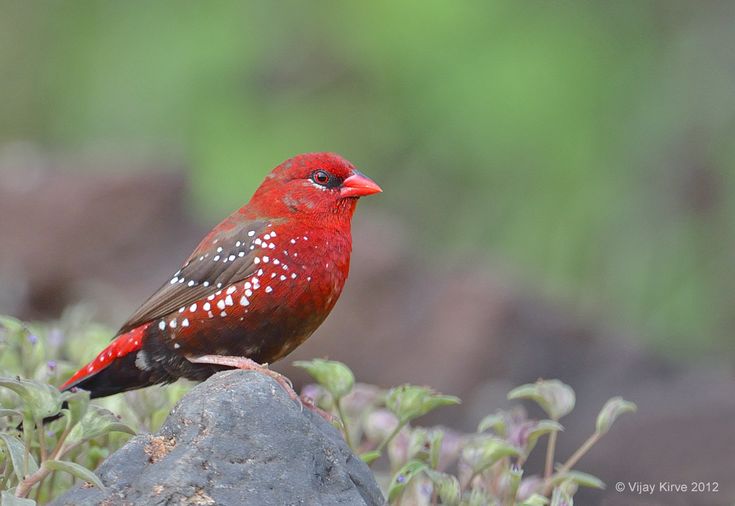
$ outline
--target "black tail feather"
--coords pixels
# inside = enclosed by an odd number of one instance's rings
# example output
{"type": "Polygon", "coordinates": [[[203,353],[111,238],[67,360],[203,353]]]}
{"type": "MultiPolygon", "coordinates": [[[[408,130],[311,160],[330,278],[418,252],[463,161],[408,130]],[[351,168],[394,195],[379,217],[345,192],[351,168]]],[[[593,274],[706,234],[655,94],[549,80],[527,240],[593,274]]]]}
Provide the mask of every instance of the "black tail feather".
{"type": "Polygon", "coordinates": [[[154,384],[151,372],[142,370],[135,365],[136,355],[134,352],[116,360],[103,370],[70,386],[65,389],[77,388],[89,391],[91,398],[103,397],[131,390],[148,386],[154,384]]]}

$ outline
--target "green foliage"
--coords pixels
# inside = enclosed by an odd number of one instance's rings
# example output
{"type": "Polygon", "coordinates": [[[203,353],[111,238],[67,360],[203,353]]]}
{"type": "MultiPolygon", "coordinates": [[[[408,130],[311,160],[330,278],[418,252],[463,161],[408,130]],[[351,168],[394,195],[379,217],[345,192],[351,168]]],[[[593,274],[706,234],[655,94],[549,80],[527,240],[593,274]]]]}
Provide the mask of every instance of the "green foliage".
{"type": "Polygon", "coordinates": [[[613,397],[604,405],[597,418],[596,425],[596,431],[603,434],[609,431],[610,428],[616,419],[621,415],[627,412],[636,412],[636,405],[619,397],[613,397]]]}
{"type": "Polygon", "coordinates": [[[329,392],[334,399],[340,399],[351,392],[354,384],[354,376],[351,370],[343,364],[339,362],[320,359],[316,359],[309,361],[298,361],[294,362],[295,366],[303,368],[322,386],[329,392]]]}
{"type": "Polygon", "coordinates": [[[82,465],[68,460],[73,450],[78,454],[85,451],[84,445],[93,439],[102,437],[114,431],[134,434],[133,430],[116,419],[112,413],[89,404],[89,392],[69,392],[61,393],[53,386],[34,380],[0,377],[0,386],[15,393],[17,397],[16,403],[23,416],[22,428],[16,436],[13,427],[6,427],[0,438],[4,444],[4,450],[0,456],[0,462],[4,470],[2,478],[3,488],[12,488],[16,497],[25,498],[35,490],[36,501],[51,497],[56,491],[52,488],[44,488],[44,482],[56,471],[62,471],[103,488],[102,484],[92,471],[82,465]],[[59,420],[43,426],[44,418],[58,416],[59,420]],[[64,400],[68,403],[68,407],[62,408],[64,400]]]}
{"type": "MultiPolygon", "coordinates": [[[[461,402],[457,397],[441,394],[427,387],[406,384],[386,390],[356,382],[351,369],[339,362],[318,359],[297,363],[314,377],[318,384],[305,386],[301,397],[334,415],[348,443],[374,470],[391,504],[433,503],[454,506],[501,504],[536,506],[569,504],[579,487],[604,488],[604,484],[597,478],[573,468],[581,457],[606,433],[621,414],[635,410],[635,405],[617,397],[609,400],[599,413],[595,431],[571,457],[542,476],[524,475],[524,464],[540,440],[547,439],[546,452],[553,467],[555,436],[563,429],[557,420],[570,412],[574,405],[574,390],[555,379],[514,388],[508,397],[536,401],[552,419],[530,420],[521,407],[496,412],[482,419],[475,434],[462,434],[440,427],[426,428],[415,425],[418,419],[438,408],[447,409],[461,402]]],[[[18,376],[0,377],[0,488],[3,504],[25,506],[48,501],[80,480],[104,487],[92,470],[107,456],[121,446],[135,430],[154,430],[187,387],[183,385],[128,393],[106,401],[107,407],[90,403],[88,393],[80,391],[61,393],[51,385],[60,383],[59,369],[65,378],[74,369],[68,363],[80,364],[89,357],[89,348],[100,349],[109,334],[86,322],[77,311],[70,311],[62,321],[52,325],[27,324],[8,318],[0,318],[0,361],[18,376]],[[89,340],[86,347],[58,333],[62,330],[89,340]],[[57,420],[41,426],[42,418],[59,415],[57,420]],[[116,410],[124,415],[123,419],[114,414],[116,410]]]]}
{"type": "Polygon", "coordinates": [[[97,350],[101,349],[112,335],[110,331],[89,322],[81,308],[68,310],[61,322],[45,325],[24,323],[10,317],[0,317],[0,365],[3,374],[0,378],[0,487],[3,505],[44,503],[71,487],[76,478],[102,487],[92,470],[108,455],[122,445],[136,430],[151,430],[157,428],[178,398],[186,391],[186,385],[175,386],[173,390],[165,389],[132,393],[91,404],[88,393],[81,391],[59,392],[56,387],[97,350]],[[43,425],[43,419],[56,416],[56,420],[43,425]],[[123,413],[124,418],[119,417],[115,412],[123,413]]]}
{"type": "MultiPolygon", "coordinates": [[[[635,409],[635,405],[618,397],[608,400],[598,416],[597,429],[573,455],[553,469],[556,435],[564,429],[557,421],[573,409],[576,397],[572,388],[557,380],[543,380],[516,388],[509,393],[509,398],[531,400],[537,403],[551,419],[534,420],[527,417],[525,410],[520,407],[494,413],[482,419],[475,434],[459,434],[448,429],[416,427],[415,420],[437,408],[459,404],[459,398],[439,394],[426,387],[404,385],[385,391],[357,382],[349,392],[337,387],[341,381],[337,375],[324,374],[326,360],[298,363],[312,374],[320,385],[305,386],[302,396],[313,400],[322,408],[331,411],[343,428],[349,443],[375,471],[380,483],[384,486],[390,504],[440,504],[450,506],[464,506],[498,504],[521,506],[538,506],[571,504],[578,487],[604,488],[604,483],[596,477],[573,468],[581,457],[609,430],[619,415],[635,409]],[[545,476],[525,476],[523,467],[532,452],[542,438],[547,438],[547,460],[551,463],[545,476]],[[348,409],[339,410],[332,393],[339,390],[341,403],[348,409]]],[[[328,361],[328,368],[351,378],[346,365],[328,361]]]]}
{"type": "Polygon", "coordinates": [[[512,390],[508,395],[508,399],[529,399],[535,401],[547,414],[553,420],[558,420],[573,410],[575,403],[575,395],[573,390],[567,385],[557,380],[540,380],[533,384],[528,384],[520,386],[512,390]]]}
{"type": "Polygon", "coordinates": [[[433,392],[430,388],[411,385],[403,385],[398,387],[390,389],[386,397],[386,407],[394,414],[398,417],[399,423],[406,423],[422,416],[439,407],[460,404],[460,399],[454,396],[443,395],[433,392]]]}

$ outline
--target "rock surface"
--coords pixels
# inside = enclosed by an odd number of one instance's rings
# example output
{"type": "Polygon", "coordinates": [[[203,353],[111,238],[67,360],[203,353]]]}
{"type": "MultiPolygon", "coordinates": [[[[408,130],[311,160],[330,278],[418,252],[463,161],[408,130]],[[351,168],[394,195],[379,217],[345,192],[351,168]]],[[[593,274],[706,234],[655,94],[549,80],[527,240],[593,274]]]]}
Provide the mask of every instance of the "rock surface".
{"type": "Polygon", "coordinates": [[[174,409],[158,433],[151,435],[139,435],[110,457],[98,468],[97,473],[107,488],[106,492],[83,486],[72,490],[55,501],[53,505],[147,505],[383,505],[384,499],[368,467],[350,451],[339,432],[322,418],[292,401],[276,382],[258,373],[241,371],[226,371],[195,387],[174,409]]]}

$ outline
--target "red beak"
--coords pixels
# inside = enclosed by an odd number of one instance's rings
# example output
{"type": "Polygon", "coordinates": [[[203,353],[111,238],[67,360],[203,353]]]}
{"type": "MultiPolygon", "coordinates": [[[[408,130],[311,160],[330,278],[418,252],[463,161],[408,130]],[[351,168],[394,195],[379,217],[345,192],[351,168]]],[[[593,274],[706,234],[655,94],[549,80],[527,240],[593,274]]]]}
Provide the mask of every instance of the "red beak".
{"type": "Polygon", "coordinates": [[[363,174],[357,171],[354,171],[353,175],[346,178],[342,183],[340,190],[340,197],[360,197],[382,192],[382,189],[372,180],[363,174]]]}

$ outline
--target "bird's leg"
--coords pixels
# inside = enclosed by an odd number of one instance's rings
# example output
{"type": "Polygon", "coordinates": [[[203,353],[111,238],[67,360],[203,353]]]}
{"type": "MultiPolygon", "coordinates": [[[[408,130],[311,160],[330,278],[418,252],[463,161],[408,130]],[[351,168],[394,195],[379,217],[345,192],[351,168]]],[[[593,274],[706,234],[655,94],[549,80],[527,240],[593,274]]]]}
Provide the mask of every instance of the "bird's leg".
{"type": "Polygon", "coordinates": [[[290,380],[279,373],[268,368],[268,364],[260,364],[246,357],[218,355],[204,355],[197,357],[186,357],[190,362],[197,363],[219,365],[246,370],[256,371],[274,379],[286,392],[292,400],[300,401],[298,394],[294,391],[293,386],[290,380]]]}
{"type": "Polygon", "coordinates": [[[335,416],[328,412],[318,407],[312,398],[302,395],[300,399],[302,406],[306,406],[308,409],[322,417],[326,421],[333,424],[336,420],[335,416]]]}
{"type": "Polygon", "coordinates": [[[272,378],[279,383],[289,396],[293,400],[297,401],[302,407],[305,406],[310,410],[319,415],[327,421],[331,423],[334,419],[332,415],[317,407],[311,399],[303,399],[294,391],[292,382],[286,377],[275,371],[268,368],[268,364],[260,364],[246,357],[218,355],[205,355],[197,357],[186,357],[190,362],[197,363],[219,365],[247,370],[257,371],[267,376],[272,378]]]}

